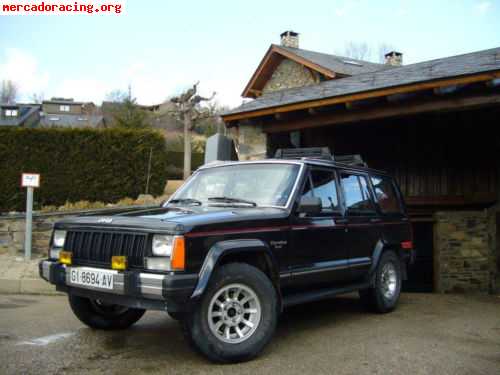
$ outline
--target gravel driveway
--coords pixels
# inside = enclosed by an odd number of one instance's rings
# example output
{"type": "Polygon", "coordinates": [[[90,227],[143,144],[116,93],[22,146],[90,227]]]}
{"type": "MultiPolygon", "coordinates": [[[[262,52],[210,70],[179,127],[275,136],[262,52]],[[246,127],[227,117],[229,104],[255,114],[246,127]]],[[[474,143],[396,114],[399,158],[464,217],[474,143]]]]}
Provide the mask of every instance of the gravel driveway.
{"type": "Polygon", "coordinates": [[[364,312],[356,296],[351,295],[324,302],[304,305],[286,311],[281,318],[276,336],[260,358],[247,363],[223,366],[211,364],[191,350],[184,340],[176,322],[159,312],[150,312],[132,329],[119,332],[101,332],[88,329],[72,316],[64,296],[0,296],[0,374],[84,373],[88,374],[113,373],[212,374],[273,374],[277,375],[306,374],[500,374],[500,298],[493,296],[473,296],[422,294],[403,294],[398,311],[383,316],[364,312]]]}

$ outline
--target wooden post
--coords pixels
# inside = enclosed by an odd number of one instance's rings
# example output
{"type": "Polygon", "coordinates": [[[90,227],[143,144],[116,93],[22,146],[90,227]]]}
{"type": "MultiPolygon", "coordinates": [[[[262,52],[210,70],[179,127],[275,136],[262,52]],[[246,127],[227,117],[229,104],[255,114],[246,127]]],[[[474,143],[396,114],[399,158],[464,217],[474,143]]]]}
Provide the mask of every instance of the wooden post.
{"type": "Polygon", "coordinates": [[[184,168],[183,175],[184,181],[190,176],[191,172],[191,136],[190,132],[191,126],[191,117],[189,113],[184,113],[184,168]]]}

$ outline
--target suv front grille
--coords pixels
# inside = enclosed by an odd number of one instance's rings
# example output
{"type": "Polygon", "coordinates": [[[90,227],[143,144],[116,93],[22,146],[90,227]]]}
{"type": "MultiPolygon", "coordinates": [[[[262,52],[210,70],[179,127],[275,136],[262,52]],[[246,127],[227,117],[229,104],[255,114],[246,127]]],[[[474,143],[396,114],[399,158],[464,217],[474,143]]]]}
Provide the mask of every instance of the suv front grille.
{"type": "Polygon", "coordinates": [[[141,233],[132,233],[89,231],[67,231],[64,249],[72,252],[73,264],[79,265],[98,266],[110,267],[111,261],[111,257],[115,255],[122,255],[127,256],[128,265],[133,268],[142,268],[144,265],[144,257],[146,253],[147,234],[141,233]]]}

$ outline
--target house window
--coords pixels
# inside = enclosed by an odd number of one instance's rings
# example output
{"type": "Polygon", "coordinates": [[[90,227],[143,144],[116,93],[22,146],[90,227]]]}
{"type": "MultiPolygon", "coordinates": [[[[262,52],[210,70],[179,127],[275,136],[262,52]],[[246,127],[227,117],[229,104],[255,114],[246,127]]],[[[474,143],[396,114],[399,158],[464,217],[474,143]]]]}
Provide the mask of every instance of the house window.
{"type": "Polygon", "coordinates": [[[6,109],[5,112],[5,116],[8,117],[17,117],[18,115],[18,110],[16,109],[6,109]]]}
{"type": "Polygon", "coordinates": [[[60,111],[63,112],[70,112],[70,106],[68,105],[60,105],[59,108],[60,111]]]}

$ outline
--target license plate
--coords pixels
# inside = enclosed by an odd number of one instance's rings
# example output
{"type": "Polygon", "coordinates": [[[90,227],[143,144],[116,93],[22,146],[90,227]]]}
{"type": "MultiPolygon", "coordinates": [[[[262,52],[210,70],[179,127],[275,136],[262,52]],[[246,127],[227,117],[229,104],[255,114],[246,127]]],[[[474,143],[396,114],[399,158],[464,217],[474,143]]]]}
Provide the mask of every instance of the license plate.
{"type": "Polygon", "coordinates": [[[70,268],[70,284],[88,287],[104,289],[113,289],[113,284],[114,282],[113,277],[116,272],[112,271],[99,270],[86,268],[70,268]]]}

